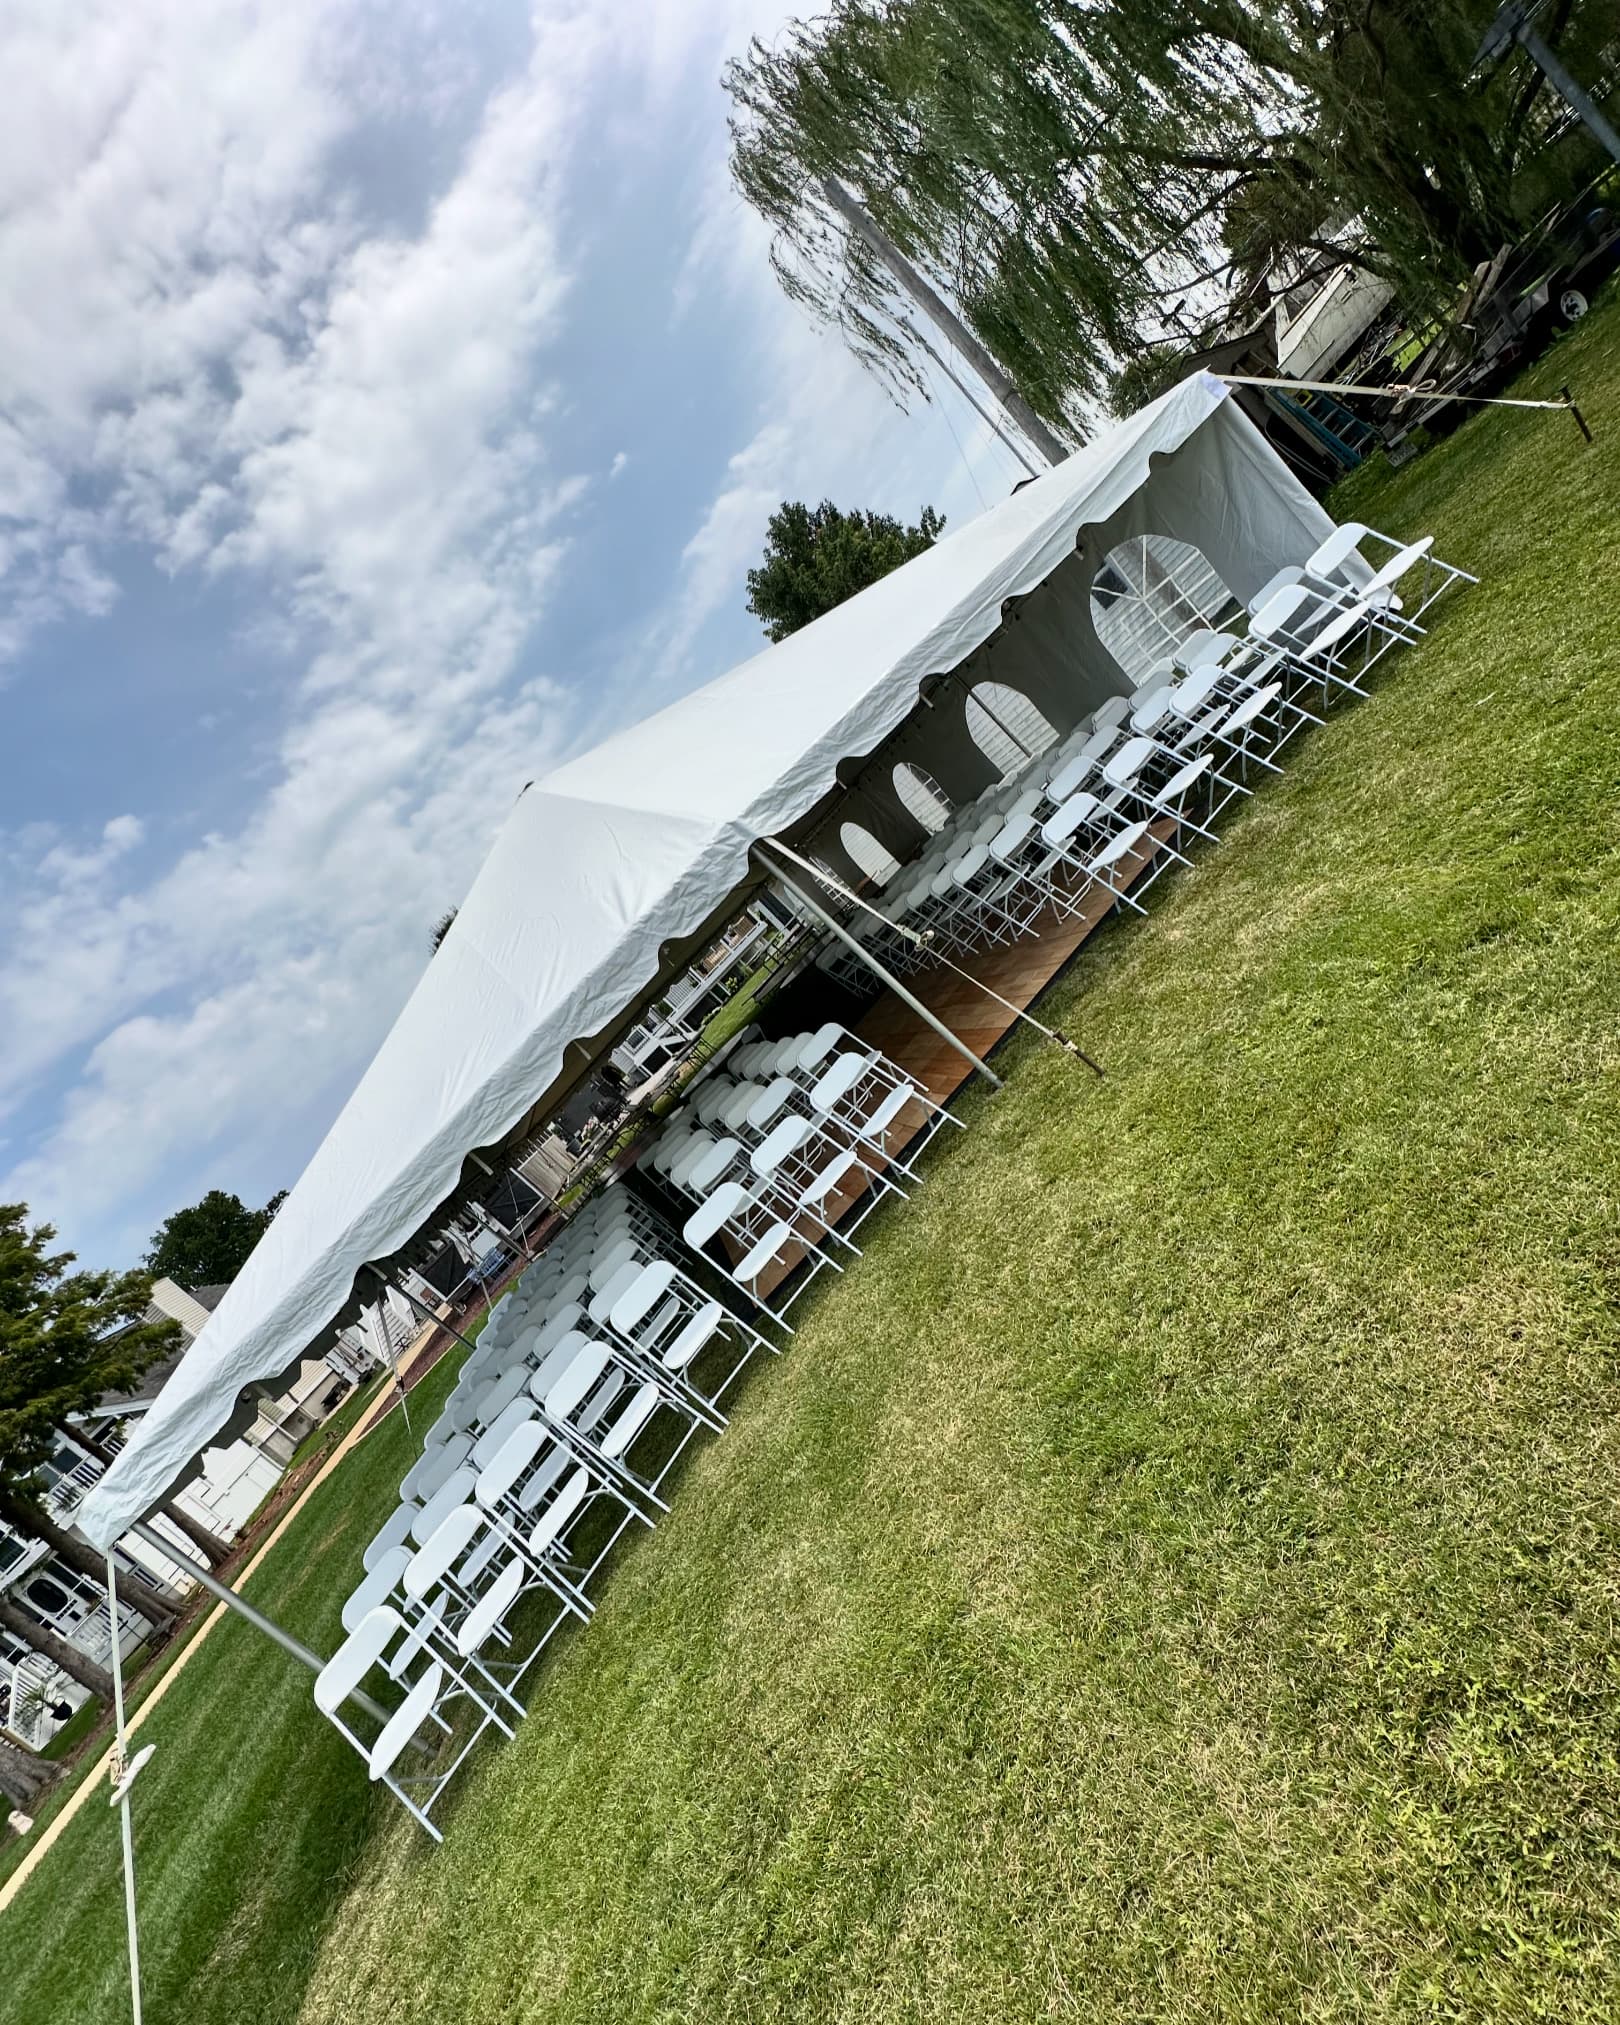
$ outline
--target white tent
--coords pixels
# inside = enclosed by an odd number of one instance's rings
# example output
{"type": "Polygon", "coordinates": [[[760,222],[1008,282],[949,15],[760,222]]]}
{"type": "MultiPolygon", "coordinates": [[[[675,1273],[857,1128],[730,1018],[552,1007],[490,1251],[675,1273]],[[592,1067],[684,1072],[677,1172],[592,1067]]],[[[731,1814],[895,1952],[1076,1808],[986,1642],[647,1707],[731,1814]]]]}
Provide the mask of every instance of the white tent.
{"type": "Polygon", "coordinates": [[[162,1499],[237,1408],[243,1389],[279,1373],[350,1301],[365,1262],[389,1258],[425,1226],[455,1188],[466,1156],[511,1134],[555,1083],[569,1042],[597,1036],[642,1000],[659,977],[666,947],[704,926],[749,877],[750,846],[802,823],[840,784],[840,767],[869,755],[918,712],[919,686],[985,653],[989,670],[1075,721],[1101,693],[1124,685],[1087,617],[1089,579],[1115,539],[1155,531],[1195,544],[1237,597],[1247,598],[1283,564],[1304,559],[1332,525],[1214,378],[1200,374],[813,625],[555,772],[520,795],[447,936],[382,1047],[259,1245],[135,1434],[80,1510],[81,1528],[104,1548],[162,1499]],[[1005,606],[1028,598],[1029,626],[1005,628],[1005,606]]]}

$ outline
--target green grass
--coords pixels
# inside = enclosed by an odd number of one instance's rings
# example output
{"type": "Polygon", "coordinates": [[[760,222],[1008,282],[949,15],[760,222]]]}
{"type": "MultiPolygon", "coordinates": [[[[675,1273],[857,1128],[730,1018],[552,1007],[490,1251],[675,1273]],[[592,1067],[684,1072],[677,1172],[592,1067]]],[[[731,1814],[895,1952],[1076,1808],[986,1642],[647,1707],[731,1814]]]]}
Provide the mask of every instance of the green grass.
{"type": "MultiPolygon", "coordinates": [[[[515,1744],[484,1752],[447,1811],[442,1851],[368,1796],[361,1767],[313,1715],[306,1678],[234,1627],[173,1691],[137,1801],[151,2017],[209,2021],[827,2020],[1610,2020],[1620,2008],[1620,1527],[1617,1435],[1620,827],[1615,571],[1620,509],[1620,316],[1597,313],[1532,379],[1574,382],[1601,440],[1588,452],[1563,417],[1488,411],[1396,478],[1365,471],[1337,509],[1438,543],[1485,578],[1357,705],[1311,736],[1210,855],[1085,951],[1048,1005],[1109,1068],[1103,1084],[1033,1041],[1006,1050],[1006,1092],[974,1099],[915,1201],[872,1219],[867,1254],[744,1391],[727,1436],[697,1452],[666,1523],[623,1553],[588,1632],[561,1640],[515,1744]]],[[[92,1806],[0,1925],[0,2020],[123,2017],[114,1823],[92,1806]]],[[[404,1458],[397,1422],[340,1470],[263,1573],[260,1591],[318,1643],[404,1458]]]]}
{"type": "Polygon", "coordinates": [[[359,1385],[348,1399],[329,1418],[314,1429],[297,1446],[288,1464],[288,1474],[299,1470],[312,1461],[319,1462],[345,1438],[392,1380],[386,1371],[359,1385]]]}
{"type": "Polygon", "coordinates": [[[43,1749],[42,1755],[55,1762],[67,1758],[96,1727],[102,1716],[101,1703],[92,1695],[53,1736],[43,1749]]]}
{"type": "MultiPolygon", "coordinates": [[[[325,1909],[374,1826],[364,1776],[337,1809],[329,1804],[333,1781],[342,1788],[347,1748],[325,1725],[310,1726],[309,1676],[236,1618],[225,1619],[137,1736],[158,1749],[138,1788],[136,1843],[143,1925],[154,1945],[146,1979],[147,2017],[242,2018],[242,1987],[271,1989],[311,1959],[325,1909]]],[[[0,1922],[0,2017],[37,2021],[127,2017],[128,1997],[115,1817],[93,1797],[0,1922]]],[[[322,1484],[245,1590],[251,1599],[314,1647],[330,1651],[340,1639],[337,1569],[359,1566],[359,1552],[389,1508],[414,1451],[395,1412],[322,1484]]],[[[445,1357],[412,1394],[413,1417],[437,1412],[461,1359],[445,1357]]],[[[134,1701],[143,1700],[190,1641],[176,1641],[140,1679],[134,1701]]],[[[37,1817],[42,1829],[80,1782],[82,1772],[53,1790],[37,1817]]],[[[0,1849],[0,1879],[27,1855],[29,1837],[0,1849]]]]}

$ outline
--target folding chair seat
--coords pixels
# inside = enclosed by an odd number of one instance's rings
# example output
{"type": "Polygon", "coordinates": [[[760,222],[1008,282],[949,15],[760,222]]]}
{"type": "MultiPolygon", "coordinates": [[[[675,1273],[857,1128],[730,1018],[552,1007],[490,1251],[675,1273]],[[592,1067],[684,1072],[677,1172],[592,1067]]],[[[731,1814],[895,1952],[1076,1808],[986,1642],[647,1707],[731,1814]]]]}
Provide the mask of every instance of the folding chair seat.
{"type": "Polygon", "coordinates": [[[353,1632],[372,1609],[387,1603],[395,1596],[404,1570],[411,1560],[411,1550],[402,1543],[391,1546],[366,1569],[363,1579],[344,1602],[339,1616],[344,1633],[353,1632]]]}
{"type": "Polygon", "coordinates": [[[486,1468],[512,1429],[528,1416],[530,1409],[529,1383],[530,1375],[527,1367],[522,1367],[513,1374],[519,1387],[488,1424],[468,1453],[465,1465],[478,1472],[486,1468]]]}
{"type": "Polygon", "coordinates": [[[1109,697],[1092,712],[1092,736],[1100,737],[1103,733],[1117,728],[1129,713],[1130,705],[1129,697],[1120,693],[1109,697]]]}
{"type": "Polygon", "coordinates": [[[569,1614],[588,1623],[591,1612],[541,1558],[529,1556],[483,1507],[469,1501],[450,1513],[401,1574],[400,1591],[417,1608],[434,1648],[446,1647],[457,1662],[474,1668],[492,1690],[521,1716],[527,1712],[513,1689],[569,1614]],[[528,1651],[514,1654],[506,1621],[521,1598],[542,1591],[553,1606],[528,1651]],[[490,1651],[492,1642],[505,1650],[490,1651]]]}
{"type": "Polygon", "coordinates": [[[408,1532],[409,1539],[417,1546],[424,1544],[448,1514],[471,1497],[476,1482],[477,1470],[469,1463],[463,1463],[445,1482],[428,1502],[413,1513],[408,1532]]]}
{"type": "Polygon", "coordinates": [[[724,1182],[698,1205],[683,1227],[683,1238],[694,1251],[706,1253],[757,1305],[768,1308],[779,1319],[824,1264],[842,1270],[825,1252],[797,1237],[789,1226],[738,1180],[724,1182]],[[776,1265],[804,1266],[803,1275],[791,1275],[766,1298],[761,1287],[762,1279],[776,1265]],[[790,1261],[788,1255],[796,1249],[801,1256],[790,1261]],[[709,1248],[719,1244],[718,1254],[709,1248]]]}
{"type": "Polygon", "coordinates": [[[1272,760],[1256,749],[1254,742],[1256,731],[1265,728],[1282,698],[1282,684],[1271,682],[1248,693],[1212,727],[1212,737],[1231,748],[1245,767],[1251,759],[1273,773],[1282,769],[1272,760]]]}
{"type": "Polygon", "coordinates": [[[433,1496],[454,1470],[463,1463],[473,1447],[472,1437],[467,1434],[457,1434],[428,1452],[423,1461],[427,1466],[423,1468],[417,1486],[419,1498],[424,1503],[433,1496]]]}
{"type": "Polygon", "coordinates": [[[587,1443],[582,1460],[602,1459],[611,1475],[625,1480],[636,1494],[667,1510],[656,1489],[701,1420],[691,1401],[681,1397],[676,1387],[638,1376],[624,1345],[612,1340],[581,1335],[566,1342],[572,1354],[539,1403],[544,1418],[565,1441],[587,1443]],[[648,1478],[629,1468],[627,1453],[662,1404],[686,1420],[685,1430],[656,1477],[648,1478]]]}

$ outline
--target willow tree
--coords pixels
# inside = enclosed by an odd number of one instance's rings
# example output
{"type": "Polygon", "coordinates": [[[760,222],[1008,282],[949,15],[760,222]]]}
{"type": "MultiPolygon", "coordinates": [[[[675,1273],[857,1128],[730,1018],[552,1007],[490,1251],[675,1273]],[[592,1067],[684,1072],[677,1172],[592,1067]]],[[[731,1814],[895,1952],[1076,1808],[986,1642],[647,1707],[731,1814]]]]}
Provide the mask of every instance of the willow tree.
{"type": "Polygon", "coordinates": [[[1173,135],[1154,93],[1121,80],[1068,32],[1047,0],[838,0],[825,18],[791,26],[773,49],[758,42],[725,75],[732,100],[733,172],[745,196],[776,229],[772,257],[786,290],[839,328],[858,353],[903,392],[927,392],[925,359],[883,261],[831,211],[824,189],[829,177],[846,183],[907,257],[955,299],[964,318],[1007,368],[1035,410],[1065,432],[1080,433],[1083,407],[1137,327],[1148,286],[1138,249],[1157,242],[1181,246],[1208,173],[1204,128],[1220,130],[1223,156],[1253,142],[1246,110],[1205,91],[1195,66],[1183,94],[1199,107],[1193,130],[1173,135]],[[1151,178],[1133,172],[1144,148],[1157,157],[1151,178]]]}
{"type": "MultiPolygon", "coordinates": [[[[828,179],[845,184],[902,252],[950,298],[1042,417],[1071,433],[1122,363],[1165,332],[1165,308],[1180,295],[1212,308],[1233,278],[1251,277],[1277,258],[1350,259],[1386,276],[1410,297],[1437,300],[1520,223],[1514,186],[1541,83],[1517,58],[1480,72],[1473,59],[1497,0],[834,0],[825,16],[791,25],[773,47],[757,41],[727,70],[735,181],[774,229],[773,260],[786,289],[832,325],[904,396],[927,390],[926,350],[881,258],[829,206],[828,179]]],[[[1558,0],[1545,21],[1552,37],[1589,33],[1613,0],[1558,0]]]]}

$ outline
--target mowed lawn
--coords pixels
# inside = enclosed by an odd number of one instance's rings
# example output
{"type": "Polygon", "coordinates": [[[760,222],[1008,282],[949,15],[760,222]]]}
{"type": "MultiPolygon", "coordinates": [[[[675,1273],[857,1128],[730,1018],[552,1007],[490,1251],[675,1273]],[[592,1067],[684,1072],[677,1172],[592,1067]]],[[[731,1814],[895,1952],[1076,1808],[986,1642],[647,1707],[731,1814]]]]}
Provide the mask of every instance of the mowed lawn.
{"type": "MultiPolygon", "coordinates": [[[[1531,387],[1574,381],[1600,440],[1588,450],[1563,416],[1488,411],[1398,479],[1359,482],[1336,503],[1482,572],[1419,650],[1384,665],[1371,700],[1338,712],[1191,871],[1157,889],[1148,921],[1111,926],[1050,996],[1052,1013],[1108,1065],[1104,1083],[1034,1042],[1005,1050],[1006,1091],[972,1098],[915,1200],[871,1221],[866,1257],[807,1313],[788,1354],[751,1374],[728,1433],[696,1454],[665,1523],[622,1555],[589,1631],[560,1641],[515,1744],[485,1750],[448,1809],[442,1850],[367,1795],[362,1769],[312,1712],[306,1678],[234,1625],[214,1639],[150,1727],[161,1754],[136,1794],[151,2020],[340,2023],[638,2020],[1611,2019],[1620,2011],[1620,1387],[1620,954],[1620,313],[1604,309],[1541,365],[1531,387]]],[[[89,1807],[0,1924],[0,2020],[118,2020],[124,2013],[114,1818],[89,1807]]],[[[264,1574],[261,1591],[321,1643],[404,1459],[398,1423],[336,1474],[264,1574]]]]}

